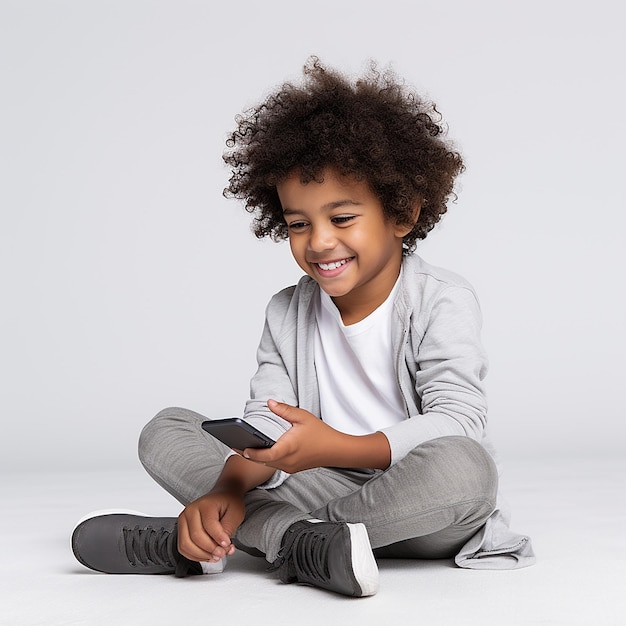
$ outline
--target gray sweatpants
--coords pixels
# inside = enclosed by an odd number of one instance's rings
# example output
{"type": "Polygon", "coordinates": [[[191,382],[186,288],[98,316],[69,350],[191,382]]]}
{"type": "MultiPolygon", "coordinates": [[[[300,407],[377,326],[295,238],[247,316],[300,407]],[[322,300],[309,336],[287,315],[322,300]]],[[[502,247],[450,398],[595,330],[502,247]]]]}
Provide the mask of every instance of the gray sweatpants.
{"type": "MultiPolygon", "coordinates": [[[[315,518],[328,521],[361,522],[366,526],[376,557],[419,558],[448,558],[454,556],[462,546],[484,523],[496,506],[497,472],[492,459],[480,444],[466,437],[456,436],[431,440],[417,447],[403,459],[384,471],[351,469],[317,468],[293,474],[281,485],[273,489],[254,489],[245,496],[246,516],[232,541],[237,547],[251,553],[264,555],[270,563],[276,559],[284,532],[297,520],[315,518]]],[[[148,473],[184,506],[210,491],[220,474],[229,449],[203,430],[200,423],[207,418],[187,409],[169,408],[157,414],[142,431],[139,443],[139,457],[148,473]]]]}

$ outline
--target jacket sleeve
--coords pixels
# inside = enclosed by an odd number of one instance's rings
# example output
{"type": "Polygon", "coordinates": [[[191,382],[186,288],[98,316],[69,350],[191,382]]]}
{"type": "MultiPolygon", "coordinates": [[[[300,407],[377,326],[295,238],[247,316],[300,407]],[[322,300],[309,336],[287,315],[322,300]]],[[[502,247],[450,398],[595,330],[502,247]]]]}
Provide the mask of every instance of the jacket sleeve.
{"type": "Polygon", "coordinates": [[[413,394],[414,403],[418,408],[418,414],[410,415],[409,419],[382,430],[390,442],[393,465],[419,444],[438,437],[458,435],[468,436],[480,442],[485,427],[487,407],[483,383],[487,370],[487,360],[480,336],[482,321],[479,304],[473,291],[466,287],[453,285],[446,287],[437,294],[425,315],[419,315],[409,330],[410,336],[407,344],[406,363],[411,374],[412,389],[402,385],[402,372],[399,373],[403,394],[413,394]]]}
{"type": "Polygon", "coordinates": [[[266,310],[266,318],[257,353],[257,370],[250,382],[250,395],[244,410],[244,419],[273,439],[277,439],[291,427],[290,423],[271,412],[267,406],[267,399],[272,399],[294,405],[298,404],[297,394],[285,361],[279,349],[281,336],[284,343],[284,335],[292,332],[286,316],[290,295],[289,291],[285,290],[272,298],[266,310]]]}

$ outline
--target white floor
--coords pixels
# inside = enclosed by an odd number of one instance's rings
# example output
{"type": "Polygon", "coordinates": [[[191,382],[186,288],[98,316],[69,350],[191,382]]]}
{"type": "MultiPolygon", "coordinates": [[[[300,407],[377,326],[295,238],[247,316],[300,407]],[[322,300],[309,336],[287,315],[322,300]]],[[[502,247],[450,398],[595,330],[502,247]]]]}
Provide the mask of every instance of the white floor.
{"type": "Polygon", "coordinates": [[[532,568],[507,572],[459,570],[447,562],[380,561],[381,590],[372,598],[352,599],[297,585],[283,585],[265,571],[264,561],[244,554],[234,555],[223,575],[176,579],[172,577],[111,576],[93,573],[75,562],[69,548],[69,535],[77,518],[96,508],[132,508],[159,515],[177,515],[179,506],[138,469],[129,473],[3,475],[0,495],[3,506],[0,529],[2,564],[0,576],[0,623],[13,626],[77,624],[98,625],[222,624],[287,625],[293,626],[377,623],[402,623],[435,626],[556,624],[563,625],[606,626],[626,624],[626,459],[602,459],[507,462],[503,479],[514,513],[514,529],[532,535],[539,562],[532,568]]]}

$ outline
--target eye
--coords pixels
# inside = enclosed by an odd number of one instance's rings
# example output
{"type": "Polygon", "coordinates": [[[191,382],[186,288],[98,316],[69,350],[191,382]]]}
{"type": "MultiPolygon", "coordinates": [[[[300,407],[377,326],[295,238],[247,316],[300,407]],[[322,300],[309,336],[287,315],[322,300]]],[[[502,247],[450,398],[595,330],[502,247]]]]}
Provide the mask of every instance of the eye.
{"type": "Polygon", "coordinates": [[[347,224],[357,216],[353,215],[340,215],[332,218],[331,217],[331,221],[335,224],[339,226],[346,224],[347,224]]]}
{"type": "Polygon", "coordinates": [[[308,223],[304,221],[296,221],[289,223],[287,226],[290,231],[293,231],[297,232],[302,230],[308,226],[308,223]]]}

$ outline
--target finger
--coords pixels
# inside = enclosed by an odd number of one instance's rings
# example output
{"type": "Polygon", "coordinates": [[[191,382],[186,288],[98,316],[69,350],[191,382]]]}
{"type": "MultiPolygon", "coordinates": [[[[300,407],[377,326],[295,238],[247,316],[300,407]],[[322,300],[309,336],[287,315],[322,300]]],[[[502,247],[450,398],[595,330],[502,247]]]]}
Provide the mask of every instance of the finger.
{"type": "Polygon", "coordinates": [[[259,463],[271,466],[272,462],[280,458],[280,454],[277,454],[275,449],[279,444],[275,444],[272,448],[248,448],[243,451],[244,458],[259,463]]]}
{"type": "Polygon", "coordinates": [[[181,554],[187,558],[196,561],[206,561],[213,560],[213,552],[218,545],[206,533],[198,516],[190,514],[189,512],[185,512],[179,516],[178,527],[178,549],[181,554]],[[187,518],[191,516],[191,521],[187,518]]]}
{"type": "Polygon", "coordinates": [[[230,535],[225,530],[222,522],[217,520],[208,520],[203,522],[204,528],[207,533],[215,544],[215,548],[213,548],[212,553],[221,557],[225,555],[231,544],[230,535]]]}
{"type": "Polygon", "coordinates": [[[286,420],[290,422],[297,421],[298,413],[298,408],[285,403],[279,402],[272,399],[267,400],[267,405],[273,413],[286,420]]]}
{"type": "Polygon", "coordinates": [[[192,560],[199,561],[204,561],[213,560],[213,550],[218,546],[206,534],[203,528],[198,529],[199,525],[196,520],[187,515],[182,518],[179,522],[179,536],[178,540],[180,553],[192,560]]]}
{"type": "Polygon", "coordinates": [[[231,538],[235,533],[237,529],[243,521],[245,516],[245,507],[242,502],[242,506],[240,509],[236,507],[231,507],[226,510],[220,522],[225,533],[228,538],[228,545],[221,544],[227,552],[232,545],[231,538]]]}

